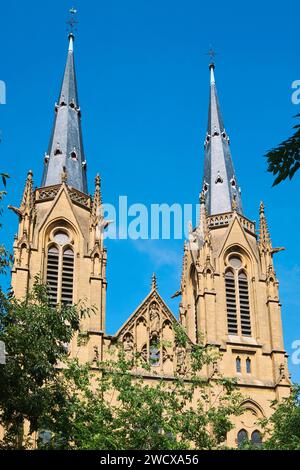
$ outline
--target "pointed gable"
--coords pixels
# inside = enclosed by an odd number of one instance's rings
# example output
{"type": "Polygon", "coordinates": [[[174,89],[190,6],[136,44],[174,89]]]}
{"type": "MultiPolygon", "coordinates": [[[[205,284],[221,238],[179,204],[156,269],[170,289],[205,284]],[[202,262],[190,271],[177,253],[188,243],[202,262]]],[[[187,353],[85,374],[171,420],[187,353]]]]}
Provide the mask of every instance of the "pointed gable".
{"type": "Polygon", "coordinates": [[[176,345],[174,328],[174,324],[179,325],[178,321],[157,291],[156,282],[152,284],[152,289],[149,294],[119,330],[114,337],[114,342],[121,344],[128,359],[131,358],[133,353],[140,353],[142,358],[153,366],[151,372],[172,376],[175,372],[184,373],[186,365],[187,354],[187,350],[183,350],[176,345]]]}
{"type": "Polygon", "coordinates": [[[238,214],[235,213],[229,226],[220,249],[219,250],[219,256],[230,246],[242,246],[242,248],[247,250],[257,261],[258,259],[258,255],[256,247],[248,238],[242,225],[238,214]]]}

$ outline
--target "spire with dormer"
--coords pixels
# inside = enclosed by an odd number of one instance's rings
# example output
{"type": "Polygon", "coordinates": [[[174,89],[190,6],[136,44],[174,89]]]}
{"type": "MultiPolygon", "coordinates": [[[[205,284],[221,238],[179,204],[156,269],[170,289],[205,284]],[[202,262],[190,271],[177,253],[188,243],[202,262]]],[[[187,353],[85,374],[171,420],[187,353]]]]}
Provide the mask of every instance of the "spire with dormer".
{"type": "Polygon", "coordinates": [[[212,215],[230,212],[233,210],[232,204],[234,200],[234,207],[238,213],[242,213],[242,204],[240,190],[237,181],[230,150],[229,143],[229,139],[224,126],[217,94],[214,71],[216,66],[212,62],[209,67],[210,71],[210,101],[209,108],[208,127],[205,142],[205,163],[203,183],[203,190],[206,196],[206,202],[208,215],[212,215]]]}
{"type": "Polygon", "coordinates": [[[84,155],[81,128],[81,114],[78,97],[74,58],[74,35],[72,31],[69,35],[69,44],[67,60],[60,94],[58,102],[55,107],[55,120],[47,154],[45,156],[44,172],[42,182],[42,187],[56,185],[61,183],[61,176],[64,171],[67,176],[67,184],[72,187],[84,193],[88,192],[87,186],[86,167],[86,163],[84,155]]]}

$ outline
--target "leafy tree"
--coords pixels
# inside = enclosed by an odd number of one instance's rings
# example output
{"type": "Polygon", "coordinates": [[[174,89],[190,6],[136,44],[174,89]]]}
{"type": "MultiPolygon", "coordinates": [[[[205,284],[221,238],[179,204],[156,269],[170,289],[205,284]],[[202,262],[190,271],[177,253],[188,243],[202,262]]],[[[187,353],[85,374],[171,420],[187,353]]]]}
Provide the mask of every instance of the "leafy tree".
{"type": "MultiPolygon", "coordinates": [[[[50,442],[39,442],[40,449],[101,449],[116,450],[139,449],[152,450],[187,449],[193,446],[199,449],[222,448],[227,433],[232,427],[230,416],[240,414],[240,395],[235,390],[235,382],[215,374],[208,380],[200,376],[202,369],[212,364],[216,359],[216,354],[200,344],[191,346],[182,328],[175,325],[176,345],[189,350],[189,368],[169,381],[157,377],[153,380],[152,367],[138,354],[129,359],[121,348],[117,346],[109,359],[93,364],[79,365],[77,359],[69,360],[66,346],[80,329],[80,318],[90,313],[79,305],[69,307],[61,305],[55,308],[49,305],[46,288],[37,278],[33,289],[24,300],[16,299],[13,294],[5,295],[0,289],[0,340],[5,342],[8,355],[7,365],[0,368],[0,423],[5,431],[5,436],[0,445],[1,449],[32,448],[31,436],[35,431],[45,430],[52,433],[50,442]]],[[[7,254],[4,248],[0,252],[0,270],[8,265],[7,254]]]]}
{"type": "MultiPolygon", "coordinates": [[[[201,370],[216,359],[215,354],[200,345],[195,345],[190,352],[190,366],[183,376],[178,374],[171,380],[156,378],[151,373],[151,364],[146,364],[141,356],[137,354],[130,361],[118,346],[112,353],[112,357],[105,361],[97,362],[98,371],[91,374],[89,365],[81,366],[74,359],[68,368],[63,371],[69,397],[55,415],[45,416],[41,426],[52,432],[52,440],[43,448],[121,450],[153,450],[188,449],[192,447],[199,449],[215,449],[223,447],[227,432],[233,427],[230,418],[241,413],[240,404],[241,396],[235,389],[235,382],[215,375],[210,381],[201,376],[201,370]]],[[[177,332],[187,348],[187,339],[182,329],[177,326],[177,332]]]]}
{"type": "MultiPolygon", "coordinates": [[[[281,143],[278,147],[271,150],[264,156],[267,158],[268,164],[268,171],[272,173],[276,177],[274,181],[273,186],[278,184],[287,178],[291,179],[300,167],[300,124],[293,126],[296,131],[293,136],[286,140],[281,143]]],[[[299,114],[294,117],[300,117],[300,114],[299,114]]]]}
{"type": "Polygon", "coordinates": [[[5,342],[8,357],[6,366],[0,368],[0,424],[5,428],[5,438],[1,445],[5,448],[23,448],[24,444],[24,426],[27,421],[29,425],[29,436],[39,429],[39,421],[45,412],[50,413],[53,408],[63,406],[67,396],[61,374],[57,371],[61,361],[67,357],[66,345],[70,342],[75,332],[79,331],[80,315],[86,313],[77,306],[71,307],[63,306],[55,308],[48,305],[47,290],[37,278],[33,289],[24,300],[18,300],[11,294],[7,296],[1,293],[0,300],[0,340],[5,342]]]}
{"type": "Polygon", "coordinates": [[[262,422],[265,431],[266,439],[263,448],[270,450],[300,450],[300,386],[295,384],[290,395],[279,403],[274,402],[275,411],[270,418],[262,422]]]}

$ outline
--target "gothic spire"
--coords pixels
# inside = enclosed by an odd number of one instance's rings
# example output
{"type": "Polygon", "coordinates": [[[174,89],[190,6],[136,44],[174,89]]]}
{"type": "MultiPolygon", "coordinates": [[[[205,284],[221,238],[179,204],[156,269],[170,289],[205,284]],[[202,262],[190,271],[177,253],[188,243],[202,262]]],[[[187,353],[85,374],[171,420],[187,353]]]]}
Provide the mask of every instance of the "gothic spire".
{"type": "Polygon", "coordinates": [[[52,134],[50,140],[48,151],[45,157],[44,172],[42,182],[42,186],[48,186],[60,184],[62,172],[65,171],[67,175],[67,184],[82,192],[87,193],[86,161],[84,155],[81,130],[81,114],[79,104],[75,69],[74,58],[74,35],[72,31],[69,35],[69,43],[67,60],[62,84],[58,102],[55,107],[56,112],[52,134]]]}
{"type": "Polygon", "coordinates": [[[152,276],[151,289],[152,291],[156,291],[157,289],[157,278],[155,273],[154,272],[152,276]]]}
{"type": "Polygon", "coordinates": [[[229,212],[233,211],[232,202],[234,199],[237,212],[242,213],[242,204],[240,192],[234,168],[229,145],[229,139],[224,126],[217,94],[214,71],[216,66],[212,62],[209,67],[210,71],[210,100],[209,107],[208,126],[205,144],[205,160],[203,184],[203,189],[206,195],[206,202],[208,215],[212,215],[229,212]]]}
{"type": "Polygon", "coordinates": [[[272,247],[270,235],[268,227],[267,220],[265,214],[265,209],[264,204],[262,201],[260,204],[260,222],[259,237],[259,241],[261,245],[272,247]]]}
{"type": "Polygon", "coordinates": [[[28,173],[25,185],[22,201],[20,209],[23,213],[24,214],[30,215],[34,205],[34,201],[33,182],[33,172],[30,170],[28,173]]]}
{"type": "Polygon", "coordinates": [[[207,234],[207,216],[206,205],[205,194],[203,190],[200,195],[200,213],[199,220],[198,233],[203,241],[204,241],[205,237],[207,234]]]}
{"type": "Polygon", "coordinates": [[[101,214],[102,205],[101,184],[101,179],[99,174],[98,174],[95,179],[95,190],[93,200],[91,215],[91,218],[92,226],[96,227],[96,226],[99,222],[99,217],[101,217],[102,213],[101,214]]]}

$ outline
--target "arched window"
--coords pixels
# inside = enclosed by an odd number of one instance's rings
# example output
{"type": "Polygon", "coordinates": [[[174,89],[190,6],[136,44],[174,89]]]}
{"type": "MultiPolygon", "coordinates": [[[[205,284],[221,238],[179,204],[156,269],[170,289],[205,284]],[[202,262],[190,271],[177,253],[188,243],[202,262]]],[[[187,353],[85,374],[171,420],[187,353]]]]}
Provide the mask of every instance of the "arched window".
{"type": "Polygon", "coordinates": [[[246,371],[249,375],[251,372],[251,362],[250,358],[247,358],[246,361],[246,371]]]}
{"type": "Polygon", "coordinates": [[[251,325],[250,308],[249,291],[247,274],[244,269],[242,269],[243,264],[241,259],[238,255],[234,255],[229,258],[229,263],[231,267],[225,273],[226,304],[227,308],[227,314],[228,334],[232,335],[251,336],[251,325]]]}
{"type": "Polygon", "coordinates": [[[73,304],[73,287],[74,265],[74,254],[72,249],[68,248],[63,251],[62,264],[62,280],[61,295],[61,299],[62,303],[69,305],[73,304]]]}
{"type": "Polygon", "coordinates": [[[68,234],[65,232],[60,231],[55,234],[54,239],[55,244],[53,244],[49,247],[47,255],[47,269],[46,274],[48,290],[48,293],[50,305],[55,306],[59,303],[62,303],[66,305],[72,305],[73,301],[74,273],[74,254],[73,249],[69,246],[70,240],[68,234]]]}
{"type": "Polygon", "coordinates": [[[240,357],[237,357],[236,360],[236,371],[237,373],[241,373],[241,361],[240,357]]]}
{"type": "Polygon", "coordinates": [[[251,437],[251,441],[255,446],[260,447],[262,444],[262,440],[261,433],[257,430],[256,430],[252,433],[251,437]]]}
{"type": "Polygon", "coordinates": [[[235,279],[234,274],[232,270],[228,270],[226,273],[225,278],[226,294],[227,314],[228,334],[235,335],[239,334],[238,333],[237,310],[236,298],[235,279]]]}
{"type": "Polygon", "coordinates": [[[243,336],[251,336],[251,329],[250,310],[249,297],[248,280],[245,272],[240,272],[238,276],[239,292],[240,315],[241,323],[241,332],[243,336]]]}
{"type": "Polygon", "coordinates": [[[160,363],[160,349],[159,342],[157,337],[153,337],[150,342],[150,346],[149,350],[150,356],[150,365],[153,366],[158,366],[160,363]]]}
{"type": "Polygon", "coordinates": [[[48,251],[47,270],[47,281],[49,301],[51,305],[55,306],[58,301],[58,288],[59,266],[59,249],[55,246],[51,246],[48,251]]]}
{"type": "Polygon", "coordinates": [[[244,429],[242,429],[238,432],[237,437],[237,442],[239,447],[246,441],[248,440],[248,432],[244,429]]]}

